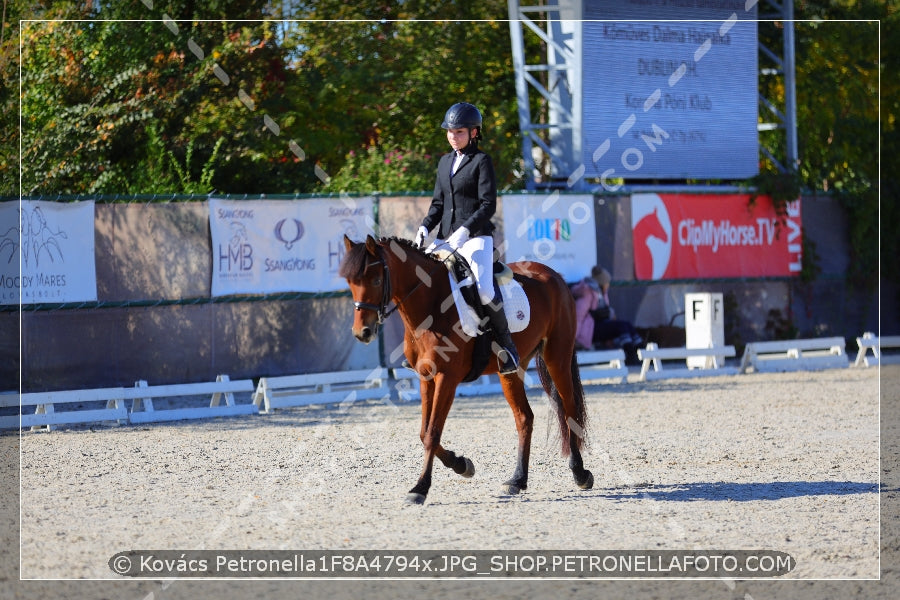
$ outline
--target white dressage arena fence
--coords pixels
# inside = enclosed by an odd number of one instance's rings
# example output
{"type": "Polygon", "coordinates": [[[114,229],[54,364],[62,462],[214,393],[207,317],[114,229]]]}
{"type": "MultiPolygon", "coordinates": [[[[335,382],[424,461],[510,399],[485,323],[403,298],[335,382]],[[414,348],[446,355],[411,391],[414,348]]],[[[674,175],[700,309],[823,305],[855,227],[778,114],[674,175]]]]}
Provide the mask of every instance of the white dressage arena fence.
{"type": "MultiPolygon", "coordinates": [[[[58,425],[111,421],[120,424],[128,421],[128,414],[124,398],[124,388],[120,387],[108,388],[41,392],[18,394],[3,394],[0,398],[0,407],[22,407],[21,428],[42,429],[49,430],[58,425]],[[25,409],[34,406],[34,413],[26,413],[25,409]]],[[[0,428],[20,428],[20,415],[0,416],[0,428]]]]}
{"type": "MultiPolygon", "coordinates": [[[[151,385],[142,379],[132,387],[120,387],[24,393],[0,392],[0,410],[9,413],[21,406],[21,414],[0,414],[0,429],[50,430],[60,425],[95,423],[127,424],[245,415],[269,414],[279,408],[370,399],[390,399],[392,392],[402,401],[419,400],[418,374],[410,370],[378,368],[270,377],[262,377],[255,386],[252,379],[232,380],[226,375],[219,375],[215,382],[151,385]],[[162,398],[176,398],[179,406],[160,409],[153,401],[162,398]],[[235,394],[249,394],[249,403],[237,402],[235,394]],[[202,399],[202,405],[190,406],[202,399]]],[[[642,364],[638,381],[746,373],[845,368],[849,366],[843,337],[829,337],[747,343],[738,368],[724,365],[724,358],[735,358],[735,347],[715,345],[708,348],[659,348],[654,342],[637,351],[642,364]],[[663,361],[683,360],[703,358],[701,367],[675,367],[663,361]]],[[[583,382],[627,382],[629,373],[622,349],[578,352],[576,356],[583,382]]],[[[878,336],[868,331],[856,339],[859,348],[854,365],[859,367],[876,365],[899,358],[897,354],[885,357],[882,348],[900,348],[900,336],[878,336]]],[[[497,376],[484,376],[458,387],[457,396],[469,396],[501,393],[502,387],[497,376]]],[[[526,388],[541,388],[537,370],[533,366],[523,374],[526,388]]]]}
{"type": "Polygon", "coordinates": [[[149,386],[145,380],[138,381],[134,388],[125,388],[124,398],[132,400],[132,408],[129,414],[129,420],[133,423],[140,423],[254,414],[258,413],[258,408],[251,403],[237,404],[233,395],[238,392],[252,393],[254,389],[253,381],[249,379],[231,381],[227,375],[218,375],[216,382],[204,382],[198,383],[149,386]],[[206,396],[210,394],[210,402],[205,406],[170,408],[159,411],[153,404],[153,398],[196,396],[206,396]]]}
{"type": "MultiPolygon", "coordinates": [[[[112,422],[116,424],[154,422],[252,414],[258,411],[253,404],[236,404],[234,392],[252,392],[254,388],[252,379],[231,381],[227,375],[219,375],[214,382],[149,386],[146,381],[138,381],[134,387],[117,387],[0,395],[0,407],[22,407],[21,428],[52,430],[56,425],[101,422],[112,422]],[[155,411],[153,398],[177,397],[184,402],[191,402],[186,397],[211,395],[208,406],[185,407],[155,411]],[[26,407],[34,406],[34,413],[25,412],[26,407]],[[127,400],[132,400],[131,411],[127,407],[127,400]]],[[[20,415],[0,416],[0,428],[18,428],[20,424],[20,415]]]]}
{"type": "MultiPolygon", "coordinates": [[[[621,349],[597,351],[582,351],[575,353],[583,383],[600,382],[610,382],[625,383],[629,372],[625,364],[625,352],[621,349]]],[[[456,395],[462,397],[501,393],[503,388],[497,375],[484,375],[471,382],[461,384],[457,387],[456,395]]],[[[419,399],[418,383],[419,375],[410,369],[400,368],[392,370],[392,377],[400,383],[396,387],[400,399],[405,401],[419,399]]],[[[536,368],[532,365],[524,372],[524,382],[527,389],[541,388],[541,382],[536,368]]]]}
{"type": "Polygon", "coordinates": [[[625,363],[625,353],[622,348],[609,350],[591,351],[584,351],[576,353],[581,379],[583,383],[600,381],[626,383],[629,371],[625,363]]]}
{"type": "Polygon", "coordinates": [[[366,399],[389,397],[388,369],[380,368],[370,369],[270,377],[264,377],[260,379],[252,398],[252,403],[257,406],[262,414],[268,414],[278,408],[292,407],[313,404],[323,404],[366,399]]]}
{"type": "MultiPolygon", "coordinates": [[[[395,388],[399,400],[404,401],[419,400],[419,374],[411,369],[403,367],[391,369],[392,380],[396,381],[395,388]]],[[[460,397],[495,394],[502,392],[502,387],[497,376],[483,375],[472,381],[459,384],[456,389],[455,396],[460,397]]],[[[529,381],[526,377],[526,386],[529,381]]]]}
{"type": "Polygon", "coordinates": [[[872,332],[866,332],[861,336],[856,338],[858,346],[858,352],[853,365],[857,367],[864,366],[874,366],[888,362],[896,363],[900,357],[896,356],[891,356],[889,361],[885,361],[885,357],[882,353],[882,348],[900,348],[900,336],[877,336],[872,332]],[[871,357],[867,356],[870,349],[872,353],[871,357]]]}
{"type": "Polygon", "coordinates": [[[841,337],[817,338],[747,343],[740,365],[740,372],[745,373],[752,368],[754,372],[779,372],[803,370],[813,370],[849,367],[848,359],[845,353],[845,340],[841,337]]]}
{"type": "Polygon", "coordinates": [[[638,356],[642,363],[639,381],[645,381],[672,378],[696,377],[716,375],[734,375],[738,373],[738,369],[734,367],[728,367],[724,365],[723,357],[727,358],[736,357],[736,352],[734,346],[711,346],[707,348],[688,348],[684,347],[670,348],[659,348],[656,343],[649,342],[644,349],[638,349],[638,356]],[[679,360],[687,362],[688,358],[703,357],[703,366],[697,367],[664,368],[663,361],[679,360]]]}

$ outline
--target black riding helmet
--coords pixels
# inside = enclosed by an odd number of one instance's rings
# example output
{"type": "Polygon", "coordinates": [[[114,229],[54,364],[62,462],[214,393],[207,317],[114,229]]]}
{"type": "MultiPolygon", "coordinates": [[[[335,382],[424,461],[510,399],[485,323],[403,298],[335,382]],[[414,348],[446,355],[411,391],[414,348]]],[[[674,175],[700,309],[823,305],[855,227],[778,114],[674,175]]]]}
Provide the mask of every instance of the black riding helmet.
{"type": "Polygon", "coordinates": [[[444,129],[451,129],[464,128],[468,129],[477,128],[478,132],[474,138],[476,140],[482,139],[481,133],[482,123],[482,116],[480,112],[474,105],[464,102],[453,104],[446,112],[444,119],[440,126],[444,129]]]}

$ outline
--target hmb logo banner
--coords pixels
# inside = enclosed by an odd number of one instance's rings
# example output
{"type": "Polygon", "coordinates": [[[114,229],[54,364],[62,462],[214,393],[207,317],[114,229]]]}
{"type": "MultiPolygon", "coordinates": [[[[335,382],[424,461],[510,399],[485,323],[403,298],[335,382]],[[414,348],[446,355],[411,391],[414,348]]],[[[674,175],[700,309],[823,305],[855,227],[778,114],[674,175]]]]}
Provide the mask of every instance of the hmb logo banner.
{"type": "Polygon", "coordinates": [[[24,200],[0,203],[0,304],[28,304],[97,301],[94,224],[94,201],[68,203],[24,200]]]}
{"type": "Polygon", "coordinates": [[[801,212],[799,199],[788,204],[786,219],[780,223],[770,197],[760,195],[751,207],[748,194],[715,195],[664,194],[635,194],[631,196],[632,226],[635,277],[639,280],[684,279],[723,277],[773,277],[798,275],[802,265],[801,212]]]}
{"type": "Polygon", "coordinates": [[[346,288],[346,281],[336,275],[344,251],[343,234],[360,240],[374,225],[374,203],[371,197],[359,198],[319,198],[299,200],[235,200],[209,199],[210,222],[213,258],[212,295],[337,291],[346,288]]]}

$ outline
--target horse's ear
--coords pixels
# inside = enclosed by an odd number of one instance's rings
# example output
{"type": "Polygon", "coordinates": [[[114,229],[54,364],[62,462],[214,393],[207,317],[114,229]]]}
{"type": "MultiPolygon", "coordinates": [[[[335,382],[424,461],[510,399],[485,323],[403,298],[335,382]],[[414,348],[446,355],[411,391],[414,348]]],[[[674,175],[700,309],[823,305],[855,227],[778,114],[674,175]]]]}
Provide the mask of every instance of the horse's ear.
{"type": "Polygon", "coordinates": [[[345,234],[344,234],[343,238],[346,252],[349,252],[354,244],[352,240],[345,234]]]}
{"type": "Polygon", "coordinates": [[[371,254],[376,256],[377,250],[377,243],[375,239],[371,235],[367,235],[366,242],[365,241],[367,251],[371,254]]]}

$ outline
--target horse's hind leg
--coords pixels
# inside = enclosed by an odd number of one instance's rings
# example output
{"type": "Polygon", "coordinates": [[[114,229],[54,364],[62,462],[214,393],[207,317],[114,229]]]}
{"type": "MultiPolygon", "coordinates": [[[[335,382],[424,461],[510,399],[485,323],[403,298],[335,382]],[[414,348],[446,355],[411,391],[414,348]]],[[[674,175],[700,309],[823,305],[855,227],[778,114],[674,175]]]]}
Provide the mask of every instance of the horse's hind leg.
{"type": "Polygon", "coordinates": [[[583,462],[579,447],[579,434],[575,432],[578,428],[576,423],[574,427],[570,425],[569,444],[570,452],[569,465],[576,483],[580,489],[592,489],[594,482],[593,474],[583,466],[583,462]]]}
{"type": "Polygon", "coordinates": [[[584,395],[574,351],[569,354],[558,352],[554,355],[553,348],[545,347],[538,365],[539,369],[545,368],[552,382],[552,389],[547,390],[557,409],[561,433],[564,443],[568,442],[569,465],[576,483],[582,489],[592,489],[594,482],[592,473],[584,468],[581,452],[585,436],[586,417],[584,395]],[[569,355],[569,359],[561,358],[569,355]],[[544,360],[543,368],[540,361],[544,360]]]}
{"type": "Polygon", "coordinates": [[[524,384],[519,375],[514,373],[500,377],[505,396],[513,412],[518,434],[518,443],[516,467],[512,478],[505,482],[502,487],[502,491],[507,494],[516,494],[526,489],[527,485],[531,440],[533,428],[533,412],[528,403],[524,384]]]}

